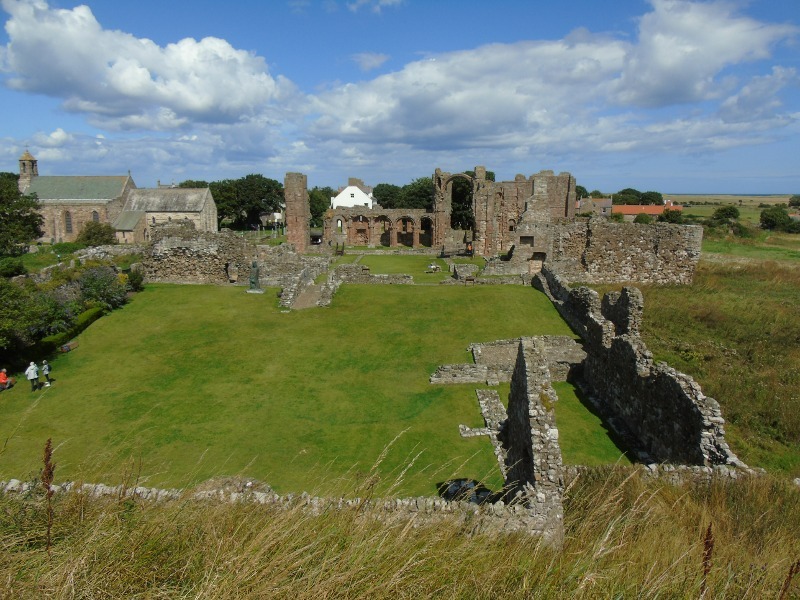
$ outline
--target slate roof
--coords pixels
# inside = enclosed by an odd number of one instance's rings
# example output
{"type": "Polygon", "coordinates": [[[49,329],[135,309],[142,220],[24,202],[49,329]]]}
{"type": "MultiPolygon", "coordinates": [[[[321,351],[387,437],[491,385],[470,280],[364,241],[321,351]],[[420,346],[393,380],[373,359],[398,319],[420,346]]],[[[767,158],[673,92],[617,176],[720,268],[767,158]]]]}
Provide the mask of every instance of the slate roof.
{"type": "Polygon", "coordinates": [[[114,229],[120,231],[133,231],[136,226],[145,215],[145,211],[122,211],[113,224],[114,229]]]}
{"type": "Polygon", "coordinates": [[[110,201],[121,196],[131,176],[41,176],[33,177],[26,193],[31,194],[35,193],[41,202],[46,203],[69,201],[71,203],[110,201]]]}
{"type": "Polygon", "coordinates": [[[129,211],[164,212],[200,212],[207,201],[212,198],[209,188],[138,188],[130,191],[124,210],[129,211]]]}

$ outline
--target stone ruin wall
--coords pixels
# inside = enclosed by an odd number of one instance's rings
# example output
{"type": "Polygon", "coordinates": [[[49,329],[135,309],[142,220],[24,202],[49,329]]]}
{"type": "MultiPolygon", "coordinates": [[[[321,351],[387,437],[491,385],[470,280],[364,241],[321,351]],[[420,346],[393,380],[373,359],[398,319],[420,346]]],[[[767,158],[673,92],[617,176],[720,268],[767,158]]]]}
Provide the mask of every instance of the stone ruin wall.
{"type": "Polygon", "coordinates": [[[549,295],[561,314],[583,338],[587,357],[583,364],[582,383],[608,417],[620,419],[646,453],[655,461],[708,466],[725,464],[745,467],[724,441],[724,423],[718,403],[703,394],[699,385],[689,376],[679,372],[662,362],[656,364],[640,335],[639,328],[643,313],[643,297],[637,288],[624,288],[622,292],[607,294],[602,301],[596,292],[585,287],[571,289],[565,281],[547,268],[535,279],[534,285],[549,295]]]}
{"type": "Polygon", "coordinates": [[[563,533],[563,511],[562,498],[564,489],[562,459],[558,439],[559,435],[555,423],[554,404],[559,400],[552,386],[549,372],[545,358],[546,349],[542,341],[535,338],[524,338],[520,341],[508,401],[507,418],[498,436],[506,455],[506,478],[504,487],[507,500],[514,502],[523,501],[539,520],[540,533],[549,539],[559,539],[563,533]]]}
{"type": "Polygon", "coordinates": [[[306,251],[310,243],[310,237],[309,224],[311,216],[309,195],[307,189],[307,176],[301,173],[286,173],[284,183],[285,216],[287,240],[299,254],[306,251]]]}
{"type": "Polygon", "coordinates": [[[591,219],[558,224],[552,228],[551,246],[547,256],[547,265],[568,280],[590,283],[615,283],[630,282],[664,284],[690,284],[701,252],[702,227],[692,225],[615,223],[600,219],[591,219]]]}
{"type": "Polygon", "coordinates": [[[151,244],[146,247],[142,264],[147,282],[154,282],[209,284],[228,284],[233,278],[247,281],[252,257],[245,241],[227,230],[219,233],[201,232],[196,230],[192,222],[174,222],[153,226],[151,230],[151,244]]]}

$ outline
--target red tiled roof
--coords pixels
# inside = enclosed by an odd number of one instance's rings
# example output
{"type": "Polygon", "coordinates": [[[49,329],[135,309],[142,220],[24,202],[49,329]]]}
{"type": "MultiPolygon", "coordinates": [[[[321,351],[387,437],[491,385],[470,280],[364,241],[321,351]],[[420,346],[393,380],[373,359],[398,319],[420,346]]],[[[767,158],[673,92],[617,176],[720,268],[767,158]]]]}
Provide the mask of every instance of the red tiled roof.
{"type": "Polygon", "coordinates": [[[641,214],[656,215],[661,215],[665,209],[679,211],[683,211],[683,206],[666,204],[667,205],[614,205],[612,208],[612,214],[635,215],[641,214]]]}

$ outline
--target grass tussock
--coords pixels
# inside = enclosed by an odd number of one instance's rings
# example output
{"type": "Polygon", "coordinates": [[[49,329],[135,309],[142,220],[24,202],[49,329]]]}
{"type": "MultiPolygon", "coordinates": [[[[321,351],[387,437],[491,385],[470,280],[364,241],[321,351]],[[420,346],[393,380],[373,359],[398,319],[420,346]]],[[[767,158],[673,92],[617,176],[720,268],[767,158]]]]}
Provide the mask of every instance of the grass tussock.
{"type": "Polygon", "coordinates": [[[468,522],[417,526],[413,520],[379,521],[369,509],[331,510],[315,516],[300,507],[283,510],[258,505],[200,502],[188,499],[159,504],[132,499],[89,499],[73,492],[54,498],[53,546],[49,558],[45,549],[46,507],[40,488],[32,497],[0,496],[0,588],[7,597],[246,598],[415,598],[542,597],[565,598],[631,597],[699,598],[705,587],[704,598],[792,598],[800,594],[795,565],[800,557],[800,492],[782,481],[768,477],[676,487],[644,480],[629,469],[603,468],[581,477],[568,489],[565,499],[565,539],[562,549],[552,549],[525,535],[474,535],[468,522]],[[707,534],[713,523],[713,543],[707,534]]]}

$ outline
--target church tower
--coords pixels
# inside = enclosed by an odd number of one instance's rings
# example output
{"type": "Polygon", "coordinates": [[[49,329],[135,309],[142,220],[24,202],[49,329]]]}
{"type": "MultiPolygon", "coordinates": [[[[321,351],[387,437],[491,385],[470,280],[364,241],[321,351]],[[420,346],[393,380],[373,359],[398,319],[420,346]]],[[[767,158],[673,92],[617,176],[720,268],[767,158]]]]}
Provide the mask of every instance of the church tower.
{"type": "Polygon", "coordinates": [[[33,155],[26,149],[19,159],[19,179],[18,183],[20,192],[26,193],[30,186],[32,178],[38,176],[38,168],[37,161],[33,155]]]}

